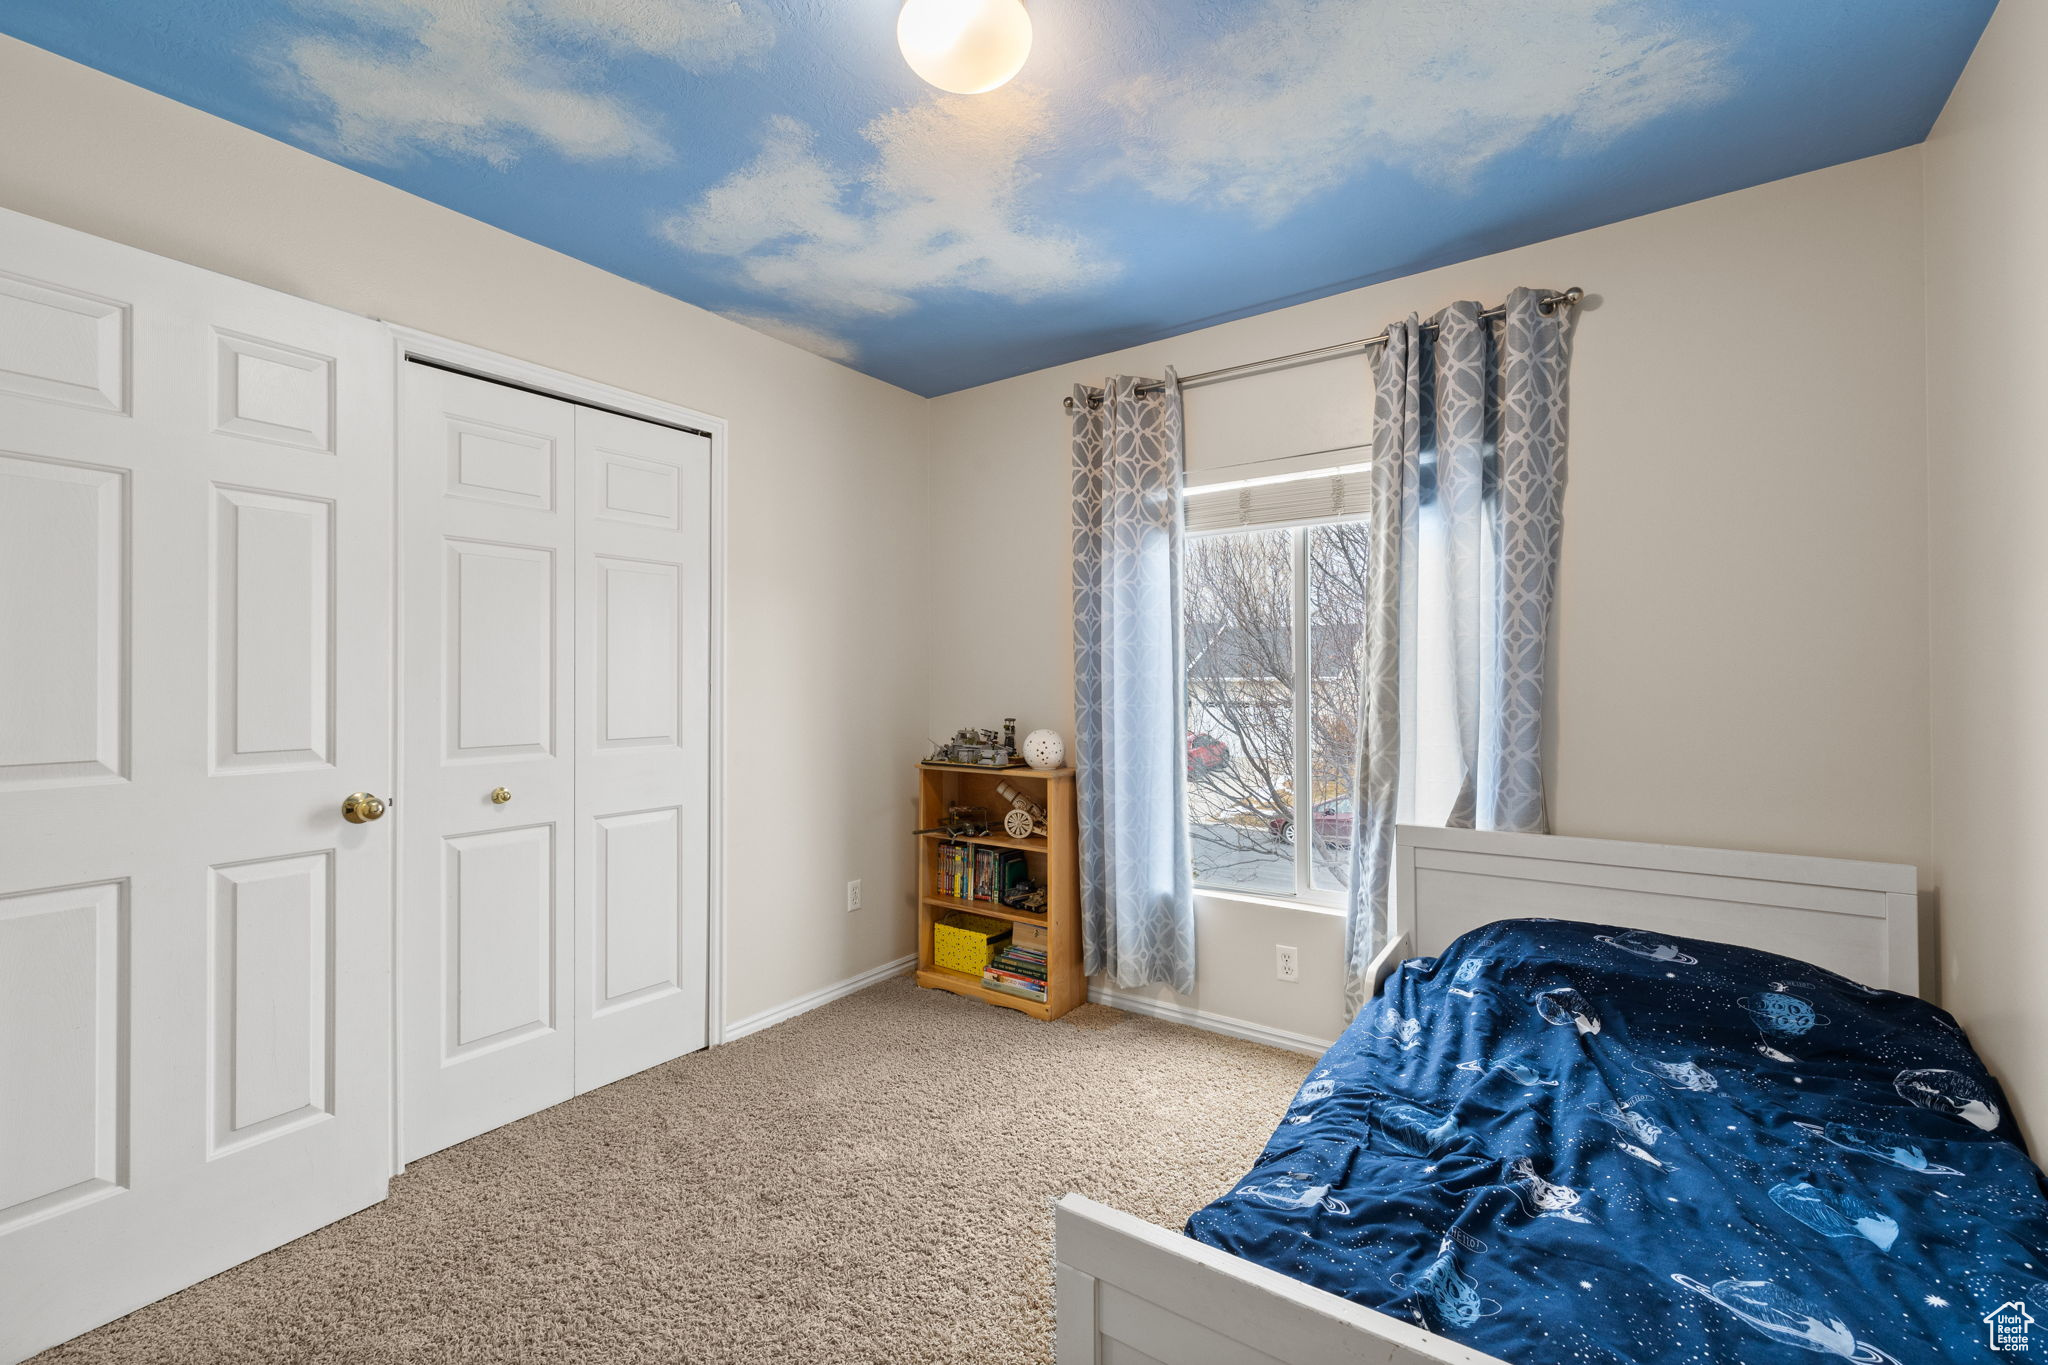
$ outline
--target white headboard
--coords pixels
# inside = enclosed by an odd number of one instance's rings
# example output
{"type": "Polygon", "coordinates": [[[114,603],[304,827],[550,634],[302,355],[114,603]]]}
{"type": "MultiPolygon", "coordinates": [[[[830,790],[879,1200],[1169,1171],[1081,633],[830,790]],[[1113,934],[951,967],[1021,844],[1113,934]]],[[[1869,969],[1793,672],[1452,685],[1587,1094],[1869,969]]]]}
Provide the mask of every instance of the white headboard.
{"type": "Polygon", "coordinates": [[[1399,826],[1396,841],[1396,918],[1389,947],[1374,962],[1375,987],[1405,957],[1436,955],[1463,932],[1497,920],[1529,916],[1609,924],[1751,947],[1811,962],[1863,983],[1917,995],[1920,989],[1917,873],[1906,865],[1553,836],[1399,826]]]}

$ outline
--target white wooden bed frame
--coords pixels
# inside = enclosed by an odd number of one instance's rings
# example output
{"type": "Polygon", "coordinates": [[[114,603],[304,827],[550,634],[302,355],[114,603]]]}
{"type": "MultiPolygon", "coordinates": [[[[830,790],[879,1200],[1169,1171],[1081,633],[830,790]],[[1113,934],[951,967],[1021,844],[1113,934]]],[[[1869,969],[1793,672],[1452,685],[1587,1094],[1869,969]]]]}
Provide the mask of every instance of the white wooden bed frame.
{"type": "MultiPolygon", "coordinates": [[[[1742,945],[1802,959],[1868,984],[1919,993],[1917,874],[1912,866],[1551,836],[1487,833],[1403,826],[1397,832],[1393,939],[1373,963],[1374,989],[1405,958],[1435,955],[1466,930],[1504,918],[1541,917],[1608,924],[1742,945]]],[[[1056,1353],[1060,1365],[1505,1365],[1493,1357],[1081,1196],[1068,1193],[1055,1205],[1056,1353]]]]}

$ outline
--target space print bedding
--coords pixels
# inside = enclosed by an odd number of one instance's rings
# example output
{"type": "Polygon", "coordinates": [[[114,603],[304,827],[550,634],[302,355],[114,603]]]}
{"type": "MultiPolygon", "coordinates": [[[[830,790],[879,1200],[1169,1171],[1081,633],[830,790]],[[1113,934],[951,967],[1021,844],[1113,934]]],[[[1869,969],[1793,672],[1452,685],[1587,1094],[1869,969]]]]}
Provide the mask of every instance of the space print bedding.
{"type": "Polygon", "coordinates": [[[1551,920],[1511,920],[1469,932],[1437,958],[1407,962],[1313,1070],[1252,1171],[1229,1193],[1189,1219],[1189,1236],[1518,1364],[1761,1365],[1833,1357],[1865,1364],[1992,1360],[1984,1317],[2018,1301],[2048,1328],[2048,1198],[1995,1085],[1948,1014],[1914,997],[1872,989],[1799,961],[1738,947],[1551,920]]]}

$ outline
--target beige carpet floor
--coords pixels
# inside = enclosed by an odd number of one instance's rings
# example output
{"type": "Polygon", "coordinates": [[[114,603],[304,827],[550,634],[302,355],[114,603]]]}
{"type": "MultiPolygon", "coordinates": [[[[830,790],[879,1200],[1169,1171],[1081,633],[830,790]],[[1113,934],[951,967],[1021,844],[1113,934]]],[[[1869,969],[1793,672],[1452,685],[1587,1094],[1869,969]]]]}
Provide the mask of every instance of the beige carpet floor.
{"type": "Polygon", "coordinates": [[[414,1163],[384,1203],[43,1354],[42,1365],[94,1362],[661,1362],[1043,1363],[1050,1357],[1050,1198],[1076,1190],[1172,1228],[1247,1169],[1312,1060],[1092,1005],[1048,1026],[998,1008],[914,987],[906,978],[885,983],[746,1039],[656,1068],[414,1163]]]}

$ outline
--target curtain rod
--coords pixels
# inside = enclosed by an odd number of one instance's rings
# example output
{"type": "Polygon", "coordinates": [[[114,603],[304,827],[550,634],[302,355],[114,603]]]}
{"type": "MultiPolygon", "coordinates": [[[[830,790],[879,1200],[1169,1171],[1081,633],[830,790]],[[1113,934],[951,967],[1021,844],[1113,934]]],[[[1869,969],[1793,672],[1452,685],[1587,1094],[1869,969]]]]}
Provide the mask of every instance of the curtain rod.
{"type": "MultiPolygon", "coordinates": [[[[1208,382],[1217,382],[1286,363],[1332,356],[1340,352],[1361,351],[1386,343],[1388,336],[1385,331],[1375,336],[1203,372],[1182,378],[1180,382],[1183,387],[1208,382]]],[[[1576,307],[1584,296],[1583,288],[1574,286],[1559,293],[1543,296],[1538,305],[1546,314],[1560,307],[1576,307]]],[[[1506,315],[1503,306],[1482,310],[1478,317],[1483,321],[1497,319],[1506,315]]],[[[1164,383],[1140,385],[1135,391],[1139,395],[1164,392],[1164,383]]],[[[1070,395],[1062,401],[1069,414],[1075,409],[1073,399],[1070,395]]],[[[1100,406],[1098,397],[1090,399],[1090,406],[1100,406]]],[[[1423,323],[1425,327],[1437,327],[1435,323],[1423,323]]]]}

